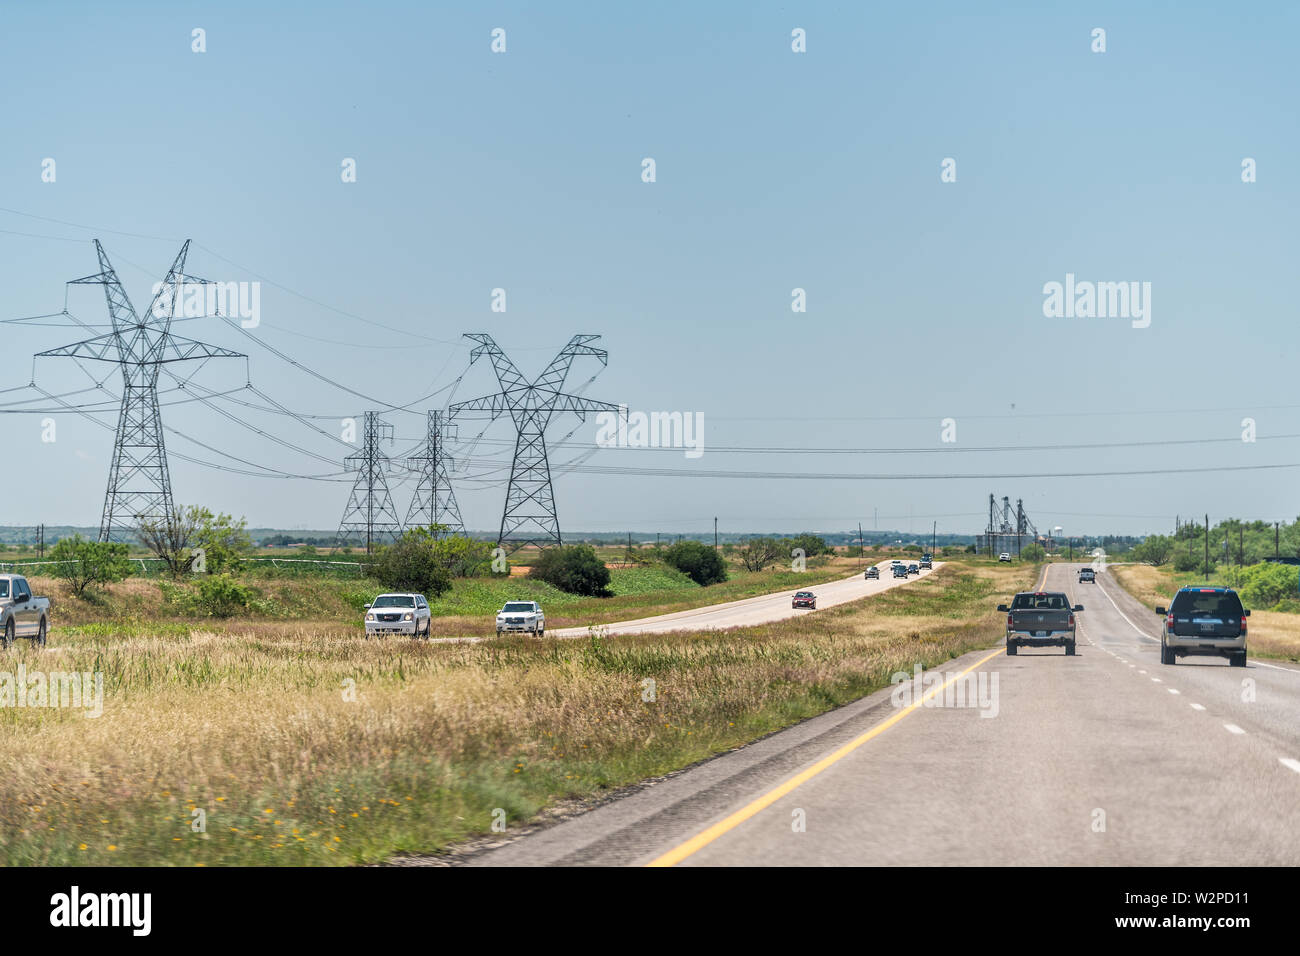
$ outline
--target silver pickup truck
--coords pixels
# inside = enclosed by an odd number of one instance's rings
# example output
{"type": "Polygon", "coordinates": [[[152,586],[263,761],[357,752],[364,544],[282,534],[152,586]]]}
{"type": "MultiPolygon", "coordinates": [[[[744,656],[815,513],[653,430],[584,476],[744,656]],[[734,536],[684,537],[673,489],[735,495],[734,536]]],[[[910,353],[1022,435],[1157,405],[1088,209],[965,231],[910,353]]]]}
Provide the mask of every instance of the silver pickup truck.
{"type": "Polygon", "coordinates": [[[5,649],[12,645],[16,637],[30,638],[35,646],[43,647],[47,642],[49,603],[47,598],[33,596],[27,581],[22,575],[0,574],[0,631],[5,649]]]}
{"type": "Polygon", "coordinates": [[[1063,646],[1067,655],[1074,656],[1076,646],[1076,630],[1075,613],[1083,611],[1083,605],[1070,605],[1069,596],[1061,592],[1022,592],[1015,595],[1010,606],[1003,604],[998,606],[998,611],[1007,613],[1006,634],[1007,655],[1015,656],[1019,647],[1063,646]]]}

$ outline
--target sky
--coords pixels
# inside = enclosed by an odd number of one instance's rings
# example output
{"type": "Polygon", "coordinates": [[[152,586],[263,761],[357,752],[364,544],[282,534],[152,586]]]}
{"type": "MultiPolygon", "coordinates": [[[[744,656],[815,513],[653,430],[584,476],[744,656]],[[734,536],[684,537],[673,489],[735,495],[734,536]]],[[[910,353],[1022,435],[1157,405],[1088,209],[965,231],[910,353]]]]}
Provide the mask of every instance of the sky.
{"type": "MultiPolygon", "coordinates": [[[[576,358],[567,387],[629,409],[703,416],[703,450],[596,447],[597,422],[559,415],[548,432],[561,527],[577,531],[729,532],[870,529],[982,531],[990,493],[1021,500],[1035,526],[1075,534],[1169,532],[1177,515],[1292,521],[1300,511],[1300,397],[1295,390],[1294,274],[1300,145],[1295,119],[1297,7],[1289,4],[1001,4],[977,14],[970,4],[746,3],[343,3],[6,3],[0,38],[4,131],[0,141],[0,315],[4,349],[5,498],[0,524],[99,524],[122,380],[116,366],[32,355],[107,331],[102,289],[64,283],[99,271],[91,239],[100,238],[139,313],[187,238],[187,273],[217,281],[259,283],[258,326],[243,331],[215,317],[177,323],[175,333],[249,355],[167,370],[160,387],[169,453],[174,498],[245,516],[253,527],[334,529],[349,497],[342,420],[383,408],[396,464],[419,445],[428,408],[492,393],[497,382],[486,358],[472,365],[464,332],[488,332],[531,378],[577,333],[599,334],[609,362],[576,358]],[[1044,315],[1045,285],[1068,279],[1149,288],[1147,318],[1044,315]]],[[[514,432],[508,420],[461,419],[455,444],[455,491],[470,529],[499,525],[514,432]]],[[[395,475],[391,493],[404,518],[415,482],[395,475]]]]}

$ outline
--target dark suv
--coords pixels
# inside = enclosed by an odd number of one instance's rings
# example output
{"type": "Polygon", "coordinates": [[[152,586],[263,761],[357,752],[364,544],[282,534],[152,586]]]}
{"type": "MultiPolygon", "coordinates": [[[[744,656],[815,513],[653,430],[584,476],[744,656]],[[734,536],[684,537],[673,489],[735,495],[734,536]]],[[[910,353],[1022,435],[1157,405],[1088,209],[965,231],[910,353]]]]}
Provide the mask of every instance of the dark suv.
{"type": "Polygon", "coordinates": [[[1230,588],[1214,587],[1184,587],[1176,593],[1169,608],[1156,607],[1156,613],[1164,617],[1161,639],[1161,659],[1163,664],[1172,665],[1182,656],[1221,656],[1227,658],[1232,666],[1246,667],[1246,646],[1248,610],[1244,609],[1237,593],[1230,588]]]}

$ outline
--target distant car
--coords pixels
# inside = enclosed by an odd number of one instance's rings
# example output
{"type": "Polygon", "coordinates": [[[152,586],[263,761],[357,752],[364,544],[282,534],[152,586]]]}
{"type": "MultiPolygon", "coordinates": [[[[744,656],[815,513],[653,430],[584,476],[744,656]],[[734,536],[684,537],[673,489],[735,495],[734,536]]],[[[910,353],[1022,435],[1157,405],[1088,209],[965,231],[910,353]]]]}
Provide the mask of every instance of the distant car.
{"type": "Polygon", "coordinates": [[[999,562],[1011,562],[1011,556],[1008,552],[1004,552],[999,555],[999,562]]]}
{"type": "Polygon", "coordinates": [[[916,563],[912,563],[907,566],[906,573],[908,576],[913,574],[920,575],[920,566],[916,563]]]}
{"type": "Polygon", "coordinates": [[[816,597],[813,592],[805,591],[801,591],[794,594],[792,601],[792,608],[796,609],[799,608],[816,609],[816,597]]]}
{"type": "Polygon", "coordinates": [[[899,563],[892,566],[893,577],[898,578],[905,578],[909,575],[906,566],[900,563],[899,563]]]}
{"type": "Polygon", "coordinates": [[[1161,664],[1174,665],[1179,656],[1223,656],[1232,666],[1245,667],[1247,658],[1246,646],[1248,610],[1244,609],[1236,590],[1219,587],[1184,587],[1176,593],[1169,608],[1155,607],[1156,613],[1165,617],[1161,639],[1161,664]]]}
{"type": "Polygon", "coordinates": [[[372,604],[365,605],[366,612],[364,623],[366,636],[388,633],[409,634],[415,637],[428,636],[431,626],[431,614],[426,598],[422,594],[407,593],[403,594],[385,594],[378,596],[372,604]]]}
{"type": "Polygon", "coordinates": [[[920,561],[920,567],[923,569],[932,569],[933,564],[932,559],[932,555],[928,554],[923,554],[920,561]]]}
{"type": "Polygon", "coordinates": [[[880,571],[878,567],[873,565],[873,566],[868,567],[864,573],[864,579],[879,579],[880,575],[880,571]]]}
{"type": "Polygon", "coordinates": [[[1095,569],[1086,567],[1081,569],[1078,574],[1078,579],[1079,583],[1095,583],[1095,569]]]}
{"type": "Polygon", "coordinates": [[[544,614],[539,604],[531,601],[506,602],[496,616],[496,631],[498,636],[505,632],[526,632],[538,637],[544,636],[545,623],[544,614]]]}

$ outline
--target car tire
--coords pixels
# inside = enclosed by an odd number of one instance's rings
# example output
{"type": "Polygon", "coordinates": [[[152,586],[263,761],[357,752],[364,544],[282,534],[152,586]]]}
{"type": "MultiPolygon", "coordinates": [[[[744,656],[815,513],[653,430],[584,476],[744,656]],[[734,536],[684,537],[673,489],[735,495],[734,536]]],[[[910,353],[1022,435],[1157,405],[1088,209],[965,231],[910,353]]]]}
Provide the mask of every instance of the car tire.
{"type": "Polygon", "coordinates": [[[13,619],[11,617],[6,623],[3,633],[3,646],[6,650],[13,645],[15,637],[15,627],[13,619]]]}
{"type": "Polygon", "coordinates": [[[1068,656],[1075,656],[1076,652],[1076,645],[1075,641],[1068,641],[1065,645],[1065,654],[1068,656]]]}
{"type": "Polygon", "coordinates": [[[1244,650],[1239,652],[1234,652],[1229,659],[1230,666],[1241,667],[1246,667],[1246,653],[1244,650]]]}
{"type": "Polygon", "coordinates": [[[1006,652],[1008,656],[1016,656],[1018,645],[1013,641],[1009,640],[1007,643],[1007,648],[1006,652]]]}
{"type": "Polygon", "coordinates": [[[33,647],[45,647],[47,642],[47,621],[43,616],[40,620],[37,634],[33,637],[33,647]]]}
{"type": "Polygon", "coordinates": [[[1161,648],[1161,660],[1163,665],[1172,665],[1176,664],[1176,657],[1173,649],[1168,647],[1162,641],[1161,648]]]}

